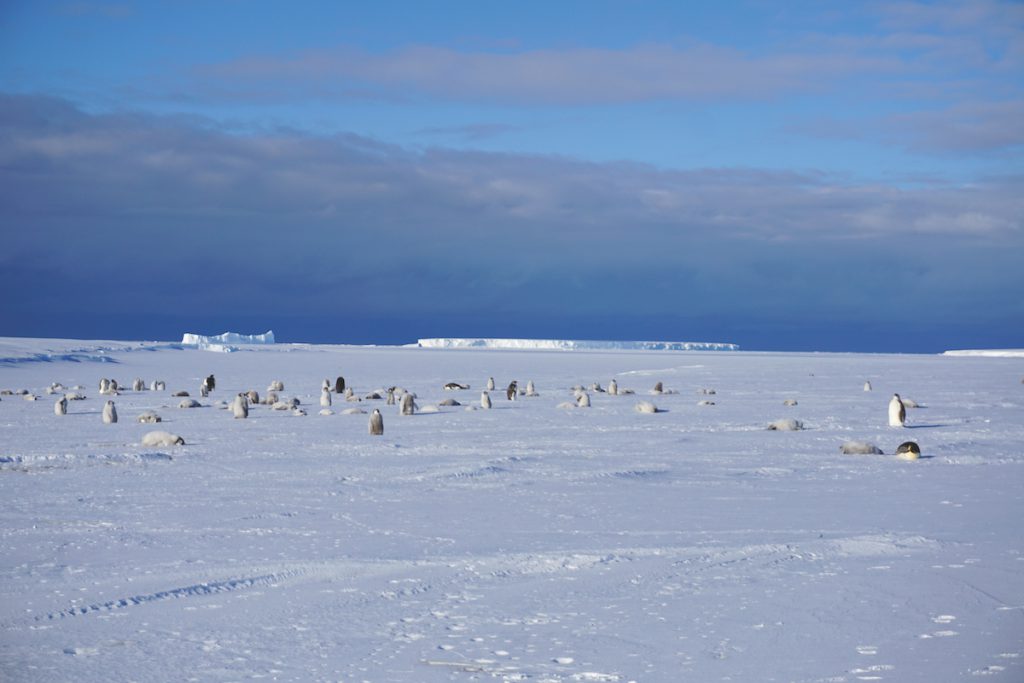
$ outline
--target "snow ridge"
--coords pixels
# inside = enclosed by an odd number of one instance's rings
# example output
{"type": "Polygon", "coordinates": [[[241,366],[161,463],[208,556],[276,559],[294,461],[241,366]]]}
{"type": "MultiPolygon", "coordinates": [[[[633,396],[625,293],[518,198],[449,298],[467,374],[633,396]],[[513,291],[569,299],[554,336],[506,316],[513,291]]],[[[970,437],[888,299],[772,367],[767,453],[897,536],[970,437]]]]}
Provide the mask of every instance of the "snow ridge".
{"type": "Polygon", "coordinates": [[[422,348],[442,348],[446,349],[463,348],[510,349],[521,350],[640,350],[673,351],[738,351],[740,346],[730,343],[663,341],[617,341],[581,340],[518,339],[477,338],[430,338],[418,340],[417,345],[422,348]]]}

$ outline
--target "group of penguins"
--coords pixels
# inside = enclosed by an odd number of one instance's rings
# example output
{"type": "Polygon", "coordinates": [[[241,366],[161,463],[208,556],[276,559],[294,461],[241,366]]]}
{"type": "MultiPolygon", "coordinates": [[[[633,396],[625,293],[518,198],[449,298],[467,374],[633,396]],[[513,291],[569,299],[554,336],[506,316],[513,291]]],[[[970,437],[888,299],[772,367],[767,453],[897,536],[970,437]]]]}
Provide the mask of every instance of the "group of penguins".
{"type": "MultiPolygon", "coordinates": [[[[297,398],[282,402],[277,394],[285,389],[283,383],[276,379],[271,383],[263,400],[256,391],[239,392],[228,406],[236,419],[247,419],[251,404],[267,404],[277,410],[290,410],[297,415],[305,415],[297,398]]],[[[368,394],[367,399],[385,399],[388,406],[398,404],[400,415],[413,415],[416,411],[415,395],[400,387],[395,386],[368,394]]],[[[326,378],[322,383],[320,400],[321,414],[331,415],[332,394],[343,395],[347,401],[361,401],[346,384],[344,377],[338,376],[333,384],[326,378]]],[[[912,401],[905,401],[895,393],[888,404],[888,423],[890,427],[906,427],[907,405],[916,406],[912,401]]],[[[146,434],[142,445],[184,445],[183,437],[159,431],[146,434]]],[[[847,441],[839,449],[846,454],[884,454],[875,444],[859,441],[847,441]]],[[[511,401],[520,396],[538,396],[532,379],[523,391],[514,379],[505,390],[506,399],[511,401]]],[[[908,460],[919,459],[921,452],[917,442],[907,441],[897,446],[896,457],[908,460]]],[[[590,396],[582,386],[574,386],[574,402],[560,404],[559,407],[590,407],[590,396]]],[[[383,436],[384,426],[381,411],[375,408],[369,416],[368,431],[370,435],[383,436]]],[[[69,400],[80,400],[85,397],[74,391],[61,396],[54,404],[55,415],[67,415],[69,400]]],[[[118,416],[114,400],[107,400],[102,411],[102,421],[107,424],[117,423],[118,416]]],[[[99,390],[102,395],[118,395],[121,389],[115,379],[100,379],[99,390]]],[[[490,392],[495,390],[495,381],[490,377],[480,397],[480,409],[492,408],[490,392]]],[[[620,389],[613,378],[606,389],[595,383],[589,390],[611,394],[633,394],[632,390],[620,389]]],[[[800,430],[801,424],[794,420],[780,420],[768,425],[770,430],[800,430]]],[[[217,385],[214,375],[210,374],[201,381],[200,395],[207,398],[217,385]]],[[[450,381],[442,387],[447,391],[468,390],[470,385],[450,381]]],[[[139,422],[161,422],[160,416],[148,411],[138,417],[139,422]]],[[[660,412],[651,402],[641,401],[636,408],[640,412],[660,412]]],[[[673,390],[665,390],[660,380],[652,389],[651,394],[672,394],[673,390]]],[[[136,378],[132,385],[132,391],[144,391],[146,387],[142,379],[136,378]]],[[[149,388],[155,391],[165,390],[166,383],[156,379],[149,388]]],[[[48,388],[48,393],[59,393],[65,387],[55,382],[48,388]]],[[[197,407],[198,403],[188,398],[180,403],[178,407],[197,407]]],[[[458,406],[458,401],[446,399],[441,405],[458,406]]],[[[353,408],[343,412],[364,413],[361,409],[353,408]]],[[[864,391],[871,391],[871,382],[865,382],[864,391]]],[[[189,397],[187,392],[176,392],[175,396],[189,397]]],[[[702,389],[703,394],[715,394],[714,390],[702,389]]],[[[700,404],[715,405],[706,399],[700,404]]],[[[797,405],[791,399],[786,405],[797,405]]]]}
{"type": "MultiPolygon", "coordinates": [[[[907,411],[908,405],[912,407],[919,407],[914,401],[902,399],[899,394],[895,392],[888,405],[888,426],[898,428],[906,427],[907,411]]],[[[883,451],[872,443],[861,441],[847,441],[840,446],[840,451],[845,454],[853,454],[884,455],[883,451]]],[[[904,460],[918,460],[921,456],[920,446],[915,441],[907,441],[900,444],[896,449],[895,454],[897,458],[904,460]]],[[[872,387],[870,382],[865,382],[863,391],[871,391],[872,387]]]]}

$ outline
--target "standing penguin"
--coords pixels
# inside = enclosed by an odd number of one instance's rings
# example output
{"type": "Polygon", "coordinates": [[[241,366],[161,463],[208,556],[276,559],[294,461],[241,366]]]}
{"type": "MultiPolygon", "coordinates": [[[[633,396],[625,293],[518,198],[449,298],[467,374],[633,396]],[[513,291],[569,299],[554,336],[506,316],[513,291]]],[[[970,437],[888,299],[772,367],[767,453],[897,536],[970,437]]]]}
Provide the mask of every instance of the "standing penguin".
{"type": "Polygon", "coordinates": [[[515,400],[518,392],[517,381],[513,380],[508,386],[506,390],[506,394],[507,400],[515,400]]]}
{"type": "Polygon", "coordinates": [[[330,391],[328,386],[324,386],[321,393],[320,402],[321,407],[326,408],[330,407],[332,404],[332,400],[330,391]]]}
{"type": "Polygon", "coordinates": [[[340,394],[345,391],[345,381],[342,376],[338,376],[335,383],[335,390],[334,388],[335,393],[340,394]]]}
{"type": "Polygon", "coordinates": [[[904,405],[900,398],[899,394],[894,394],[888,406],[888,422],[890,427],[905,427],[906,415],[906,410],[904,405]]]}
{"type": "Polygon", "coordinates": [[[495,388],[495,382],[493,378],[494,377],[490,377],[487,382],[486,387],[488,391],[493,391],[495,388]]]}
{"type": "Polygon", "coordinates": [[[610,380],[607,391],[608,395],[618,395],[618,387],[617,382],[614,378],[610,380]]]}
{"type": "Polygon", "coordinates": [[[111,424],[116,423],[118,419],[114,401],[108,400],[103,408],[102,419],[105,424],[111,424]]]}
{"type": "Polygon", "coordinates": [[[368,427],[370,435],[383,435],[383,418],[379,409],[374,409],[369,419],[368,427]]]}
{"type": "Polygon", "coordinates": [[[386,405],[395,405],[396,400],[395,399],[395,392],[393,387],[387,390],[386,399],[386,405]]]}
{"type": "Polygon", "coordinates": [[[864,391],[867,392],[872,391],[872,386],[870,381],[865,381],[863,388],[864,391]]]}
{"type": "Polygon", "coordinates": [[[409,393],[402,394],[402,397],[400,403],[400,411],[402,415],[414,415],[416,406],[413,394],[409,393]]]}
{"type": "Polygon", "coordinates": [[[487,391],[483,391],[481,394],[480,404],[481,402],[481,408],[486,409],[491,409],[492,405],[490,397],[487,391]]]}
{"type": "Polygon", "coordinates": [[[244,419],[248,417],[248,407],[249,403],[246,395],[242,393],[238,393],[235,398],[232,404],[232,409],[235,419],[244,419]]]}
{"type": "Polygon", "coordinates": [[[59,416],[67,414],[67,408],[68,402],[66,397],[62,396],[60,399],[55,402],[54,406],[54,410],[55,414],[59,416]]]}

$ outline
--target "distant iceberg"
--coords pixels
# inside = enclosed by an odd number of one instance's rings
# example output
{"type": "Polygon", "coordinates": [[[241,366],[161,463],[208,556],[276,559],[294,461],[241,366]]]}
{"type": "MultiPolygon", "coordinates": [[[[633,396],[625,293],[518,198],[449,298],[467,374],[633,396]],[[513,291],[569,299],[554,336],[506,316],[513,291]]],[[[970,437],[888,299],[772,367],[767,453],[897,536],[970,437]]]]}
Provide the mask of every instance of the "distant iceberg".
{"type": "Polygon", "coordinates": [[[446,349],[469,348],[532,350],[644,350],[667,351],[738,351],[740,346],[729,343],[655,341],[613,341],[577,340],[515,339],[472,338],[431,338],[418,340],[417,346],[424,348],[441,348],[446,349]]]}
{"type": "Polygon", "coordinates": [[[953,350],[945,351],[943,355],[952,356],[1000,357],[1006,357],[1019,358],[1024,357],[1024,349],[980,349],[976,350],[953,350]]]}
{"type": "Polygon", "coordinates": [[[202,335],[190,333],[184,333],[182,341],[182,345],[194,346],[198,349],[219,352],[233,352],[238,350],[237,345],[267,345],[275,343],[275,338],[272,330],[265,333],[256,335],[244,335],[232,332],[228,332],[218,335],[202,335]]]}

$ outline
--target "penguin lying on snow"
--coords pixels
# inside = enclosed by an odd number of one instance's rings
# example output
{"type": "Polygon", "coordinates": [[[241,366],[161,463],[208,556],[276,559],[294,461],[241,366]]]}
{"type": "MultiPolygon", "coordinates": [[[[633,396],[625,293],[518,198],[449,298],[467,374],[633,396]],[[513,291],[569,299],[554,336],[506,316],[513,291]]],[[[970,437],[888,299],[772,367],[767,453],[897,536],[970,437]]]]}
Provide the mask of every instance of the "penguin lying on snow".
{"type": "Polygon", "coordinates": [[[160,446],[186,445],[184,439],[177,435],[164,431],[152,431],[144,435],[141,442],[143,446],[153,447],[160,446]]]}
{"type": "Polygon", "coordinates": [[[901,444],[897,447],[896,453],[896,457],[905,460],[916,460],[920,458],[921,454],[919,446],[916,442],[909,441],[901,444]]]}
{"type": "Polygon", "coordinates": [[[872,454],[876,454],[880,455],[884,454],[882,450],[872,443],[859,441],[846,441],[840,447],[841,453],[846,454],[868,455],[872,454]]]}
{"type": "Polygon", "coordinates": [[[767,429],[777,431],[798,431],[803,429],[803,424],[801,421],[790,418],[785,418],[769,423],[767,429]]]}

